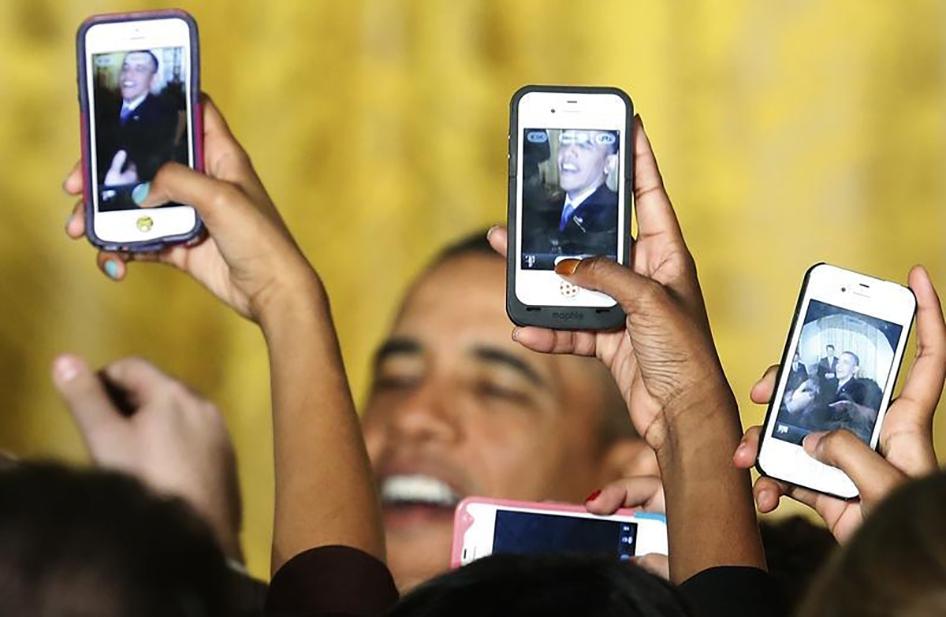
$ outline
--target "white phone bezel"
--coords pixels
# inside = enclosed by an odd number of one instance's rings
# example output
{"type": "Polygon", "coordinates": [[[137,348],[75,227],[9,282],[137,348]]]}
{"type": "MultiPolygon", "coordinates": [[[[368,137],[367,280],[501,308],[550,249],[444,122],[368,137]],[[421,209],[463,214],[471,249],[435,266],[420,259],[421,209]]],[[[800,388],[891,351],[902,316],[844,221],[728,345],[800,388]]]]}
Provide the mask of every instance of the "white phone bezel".
{"type": "Polygon", "coordinates": [[[784,368],[789,365],[798,343],[811,300],[816,300],[900,325],[902,329],[886,383],[882,384],[883,396],[869,446],[875,448],[896,380],[915,310],[915,298],[910,290],[903,286],[825,264],[819,264],[812,269],[799,307],[791,337],[781,361],[782,369],[764,428],[758,459],[759,467],[765,474],[787,482],[844,498],[856,498],[858,491],[850,478],[839,469],[819,462],[810,456],[801,446],[773,437],[776,421],[790,372],[784,368]]]}
{"type": "MultiPolygon", "coordinates": [[[[553,272],[522,269],[522,238],[523,132],[526,128],[614,130],[619,132],[618,178],[618,230],[627,229],[626,218],[627,214],[625,186],[628,134],[631,128],[627,123],[627,105],[624,99],[614,93],[536,92],[527,93],[520,98],[517,109],[516,206],[516,258],[515,295],[524,305],[541,306],[563,306],[608,308],[617,304],[609,295],[579,287],[574,295],[564,295],[561,290],[562,278],[553,272]]],[[[619,263],[623,263],[627,234],[619,231],[617,251],[619,263]]]]}
{"type": "Polygon", "coordinates": [[[191,35],[188,23],[177,16],[168,18],[101,23],[90,26],[84,36],[87,98],[90,116],[87,121],[90,150],[89,165],[91,182],[95,183],[91,191],[94,214],[92,223],[95,236],[105,242],[123,243],[147,241],[169,236],[177,236],[191,232],[197,223],[196,211],[190,206],[152,208],[145,211],[138,209],[101,212],[99,208],[99,198],[94,86],[94,70],[93,55],[137,49],[152,49],[166,47],[183,47],[183,62],[188,72],[185,86],[188,149],[188,165],[193,167],[194,137],[193,133],[190,74],[191,66],[191,35]],[[139,226],[139,219],[145,216],[151,219],[151,226],[139,226]]]}
{"type": "Polygon", "coordinates": [[[586,512],[499,505],[491,503],[472,502],[465,505],[465,511],[472,520],[462,536],[462,545],[460,551],[460,564],[465,565],[475,560],[492,554],[496,514],[499,510],[540,514],[566,517],[636,523],[637,527],[635,542],[635,555],[643,555],[653,553],[668,554],[667,528],[665,522],[654,518],[622,515],[601,516],[586,512]]]}

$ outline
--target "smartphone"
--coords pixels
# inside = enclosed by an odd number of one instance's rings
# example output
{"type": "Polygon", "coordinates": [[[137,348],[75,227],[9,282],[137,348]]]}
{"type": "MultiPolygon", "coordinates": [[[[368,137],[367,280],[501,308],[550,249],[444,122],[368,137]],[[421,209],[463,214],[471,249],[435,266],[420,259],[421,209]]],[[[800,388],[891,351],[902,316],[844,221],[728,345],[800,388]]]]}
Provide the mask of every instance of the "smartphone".
{"type": "Polygon", "coordinates": [[[635,556],[653,553],[667,554],[668,544],[666,522],[664,515],[621,509],[615,515],[601,516],[589,513],[583,506],[503,500],[469,497],[459,503],[455,512],[452,563],[455,568],[495,553],[512,554],[568,554],[599,555],[626,562],[635,556]]]}
{"type": "Polygon", "coordinates": [[[193,18],[181,10],[162,11],[94,16],[83,22],[77,33],[78,84],[81,119],[87,238],[103,250],[151,251],[196,238],[202,231],[202,224],[193,207],[175,203],[142,211],[138,204],[147,194],[149,183],[162,165],[172,160],[198,170],[202,169],[201,130],[199,107],[199,53],[197,25],[193,18]]]}
{"type": "Polygon", "coordinates": [[[616,88],[599,87],[527,86],[516,92],[511,100],[509,138],[508,248],[507,273],[507,312],[514,323],[560,329],[606,329],[620,326],[626,318],[620,306],[607,294],[579,288],[554,273],[555,264],[564,259],[602,256],[622,264],[628,263],[632,181],[632,128],[633,106],[627,94],[616,88]]]}
{"type": "Polygon", "coordinates": [[[806,453],[800,444],[810,432],[847,429],[875,449],[883,419],[894,388],[916,309],[916,300],[911,290],[904,286],[821,263],[810,268],[806,274],[780,365],[775,390],[768,407],[757,463],[758,470],[764,475],[846,499],[854,498],[859,493],[851,480],[840,470],[817,461],[806,453]]]}

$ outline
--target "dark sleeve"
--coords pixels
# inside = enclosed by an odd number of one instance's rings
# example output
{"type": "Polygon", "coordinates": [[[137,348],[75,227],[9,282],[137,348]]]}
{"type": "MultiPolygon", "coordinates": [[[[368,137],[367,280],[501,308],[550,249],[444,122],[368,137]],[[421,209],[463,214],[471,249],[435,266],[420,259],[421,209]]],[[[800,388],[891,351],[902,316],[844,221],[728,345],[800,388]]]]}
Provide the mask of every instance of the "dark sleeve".
{"type": "Polygon", "coordinates": [[[278,570],[272,579],[266,599],[265,616],[270,617],[302,617],[331,616],[366,617],[383,614],[397,602],[398,594],[393,579],[385,564],[365,552],[346,546],[324,546],[308,550],[293,557],[278,570]]]}
{"type": "Polygon", "coordinates": [[[681,584],[679,588],[694,617],[784,617],[787,613],[781,593],[774,580],[767,572],[756,568],[733,566],[720,566],[700,572],[681,584]]]}

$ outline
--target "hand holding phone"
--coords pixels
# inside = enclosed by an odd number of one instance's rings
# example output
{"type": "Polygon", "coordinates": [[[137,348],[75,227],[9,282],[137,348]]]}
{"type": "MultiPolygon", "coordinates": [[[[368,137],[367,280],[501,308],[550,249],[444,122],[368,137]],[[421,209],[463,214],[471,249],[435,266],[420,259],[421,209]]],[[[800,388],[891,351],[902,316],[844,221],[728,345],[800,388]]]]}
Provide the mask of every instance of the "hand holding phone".
{"type": "MultiPolygon", "coordinates": [[[[789,496],[816,510],[839,541],[846,541],[861,524],[864,514],[894,488],[911,477],[926,475],[937,468],[937,460],[933,449],[932,418],[941,395],[946,374],[946,329],[939,300],[926,271],[918,265],[909,273],[909,285],[916,298],[917,352],[900,396],[892,403],[884,416],[875,450],[848,431],[836,431],[806,439],[803,446],[809,455],[823,463],[836,466],[852,479],[858,493],[857,499],[846,500],[764,476],[755,481],[754,494],[758,508],[764,513],[776,509],[781,495],[789,496]]],[[[762,427],[752,427],[746,433],[734,455],[734,463],[741,468],[749,468],[756,464],[762,427]]],[[[752,390],[751,397],[755,403],[769,404],[776,390],[778,370],[776,366],[770,368],[752,390]]]]}
{"type": "MultiPolygon", "coordinates": [[[[197,244],[174,245],[156,252],[132,253],[100,251],[97,257],[99,267],[112,279],[121,280],[126,274],[127,261],[156,261],[172,265],[190,274],[221,300],[242,315],[261,323],[266,317],[268,309],[282,307],[287,310],[300,301],[310,302],[323,296],[320,281],[308,262],[299,250],[252,166],[247,154],[233,136],[219,111],[208,98],[203,103],[203,126],[207,175],[173,162],[164,165],[151,183],[143,205],[153,211],[153,207],[166,202],[192,203],[206,224],[210,238],[197,244]]],[[[73,238],[81,238],[87,224],[84,208],[78,203],[66,227],[67,234],[73,238]]],[[[83,177],[78,164],[63,182],[64,190],[78,196],[83,191],[83,177]]]]}

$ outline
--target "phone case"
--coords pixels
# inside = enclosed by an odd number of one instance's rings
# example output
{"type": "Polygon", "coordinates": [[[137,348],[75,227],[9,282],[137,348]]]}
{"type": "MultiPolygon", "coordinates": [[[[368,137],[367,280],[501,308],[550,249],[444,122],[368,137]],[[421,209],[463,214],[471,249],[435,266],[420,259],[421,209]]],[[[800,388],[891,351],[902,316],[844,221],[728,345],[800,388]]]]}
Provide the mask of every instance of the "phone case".
{"type": "MultiPolygon", "coordinates": [[[[818,262],[809,267],[805,273],[794,311],[793,317],[787,335],[775,381],[776,387],[781,383],[783,371],[786,365],[792,341],[792,337],[799,319],[802,318],[801,308],[812,272],[818,267],[826,264],[826,262],[818,262]]],[[[789,481],[769,473],[762,467],[759,456],[763,445],[768,439],[766,435],[769,423],[773,419],[774,405],[775,398],[774,394],[769,402],[763,424],[758,447],[755,467],[761,475],[785,482],[789,481]]],[[[858,497],[856,493],[852,495],[844,495],[822,491],[806,486],[806,488],[842,499],[849,500],[858,497]]],[[[902,365],[902,359],[895,369],[893,383],[897,382],[902,365]]],[[[905,332],[905,336],[909,337],[913,322],[912,319],[905,332]]],[[[886,413],[880,419],[881,424],[886,418],[886,413]]]]}
{"type": "MultiPolygon", "coordinates": [[[[467,507],[472,504],[486,504],[510,508],[527,508],[552,512],[567,512],[588,513],[584,506],[569,503],[547,502],[532,502],[502,499],[494,499],[474,496],[463,499],[457,506],[455,511],[453,536],[451,554],[451,568],[460,567],[463,547],[463,537],[474,521],[473,517],[467,512],[467,507]]],[[[662,514],[645,512],[638,510],[621,508],[614,514],[624,516],[633,516],[639,519],[657,520],[666,523],[666,517],[662,514]]]]}
{"type": "Polygon", "coordinates": [[[185,233],[137,242],[131,241],[123,243],[107,242],[95,235],[93,222],[94,214],[90,163],[91,149],[88,124],[91,116],[91,109],[86,90],[85,34],[89,28],[97,24],[130,21],[137,21],[175,17],[183,19],[189,24],[191,51],[190,91],[194,140],[193,157],[196,171],[203,171],[204,164],[203,151],[202,106],[200,102],[200,73],[199,36],[197,23],[189,13],[178,9],[102,14],[90,17],[81,24],[77,32],[77,77],[81,135],[81,163],[84,182],[84,192],[83,196],[86,219],[86,234],[89,241],[99,249],[111,251],[148,252],[157,251],[171,245],[189,242],[200,238],[204,231],[203,222],[198,215],[193,229],[185,233]]]}
{"type": "Polygon", "coordinates": [[[527,85],[518,90],[513,96],[510,103],[508,203],[507,219],[508,237],[506,307],[510,319],[519,326],[537,326],[555,329],[574,330],[600,330],[617,328],[625,322],[625,314],[619,304],[609,308],[564,306],[537,306],[524,304],[516,297],[517,237],[516,218],[518,145],[520,137],[518,129],[518,103],[523,96],[531,92],[570,92],[586,94],[616,94],[626,102],[628,135],[624,154],[625,184],[625,228],[617,231],[627,239],[621,257],[624,264],[629,264],[630,245],[634,241],[630,236],[630,224],[633,212],[633,104],[629,96],[622,90],[612,87],[586,87],[527,85]]]}

